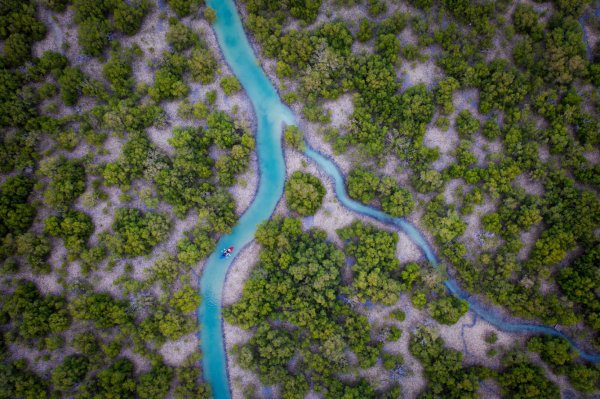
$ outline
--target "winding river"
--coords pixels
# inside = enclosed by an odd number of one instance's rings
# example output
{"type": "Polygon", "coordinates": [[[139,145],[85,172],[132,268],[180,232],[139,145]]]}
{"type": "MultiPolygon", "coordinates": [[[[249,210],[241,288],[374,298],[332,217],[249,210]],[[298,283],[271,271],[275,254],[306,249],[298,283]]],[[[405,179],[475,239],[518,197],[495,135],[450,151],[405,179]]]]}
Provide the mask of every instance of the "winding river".
{"type": "MultiPolygon", "coordinates": [[[[258,225],[270,217],[283,193],[285,174],[285,165],[281,141],[283,124],[296,124],[295,118],[290,109],[281,102],[277,92],[263,71],[249,43],[233,0],[207,0],[207,4],[216,11],[217,17],[214,29],[225,59],[243,86],[251,101],[257,118],[256,146],[260,177],[257,193],[251,205],[241,217],[231,233],[220,239],[215,250],[208,259],[200,280],[201,305],[198,311],[201,338],[202,360],[205,380],[210,384],[215,399],[227,399],[231,398],[224,345],[221,312],[223,286],[227,270],[240,250],[252,241],[258,225]],[[220,255],[221,250],[232,245],[236,247],[232,257],[223,259],[220,255]]],[[[380,211],[357,202],[348,197],[341,172],[331,160],[307,146],[305,154],[329,175],[334,183],[336,196],[342,205],[355,212],[371,217],[401,230],[408,235],[433,265],[437,267],[437,259],[432,249],[418,229],[402,218],[394,218],[380,211]]],[[[572,340],[554,328],[504,319],[497,310],[483,306],[476,299],[460,289],[455,280],[449,279],[444,282],[449,292],[469,302],[471,311],[501,330],[511,332],[543,333],[566,338],[575,348],[579,349],[581,357],[592,362],[600,362],[600,355],[586,353],[572,340]]]]}

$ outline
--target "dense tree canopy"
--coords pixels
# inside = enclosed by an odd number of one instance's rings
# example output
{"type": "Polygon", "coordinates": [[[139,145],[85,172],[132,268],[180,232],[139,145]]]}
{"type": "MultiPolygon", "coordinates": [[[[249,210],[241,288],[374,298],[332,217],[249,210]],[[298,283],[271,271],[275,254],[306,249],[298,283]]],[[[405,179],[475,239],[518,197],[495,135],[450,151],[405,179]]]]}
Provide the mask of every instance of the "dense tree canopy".
{"type": "Polygon", "coordinates": [[[33,180],[23,176],[14,176],[6,180],[0,187],[0,237],[3,237],[10,233],[16,235],[23,233],[29,228],[35,216],[36,212],[34,207],[27,202],[33,188],[33,180]]]}
{"type": "Polygon", "coordinates": [[[238,360],[242,366],[258,371],[262,381],[269,384],[282,383],[285,398],[305,394],[311,381],[325,389],[328,397],[334,397],[345,390],[366,393],[366,397],[374,397],[373,389],[368,385],[343,384],[333,375],[348,369],[348,360],[344,352],[346,348],[355,352],[362,367],[369,367],[375,363],[379,354],[378,344],[370,342],[369,333],[370,327],[365,317],[355,313],[340,300],[340,268],[343,263],[343,254],[325,239],[324,233],[318,230],[302,231],[299,220],[277,218],[260,226],[257,232],[257,240],[263,247],[257,269],[246,283],[241,300],[224,311],[226,319],[247,328],[256,327],[255,332],[249,342],[239,348],[238,360]],[[304,365],[302,373],[289,367],[289,361],[299,355],[304,365]]]}
{"type": "Polygon", "coordinates": [[[356,262],[353,266],[354,276],[352,285],[359,300],[363,301],[370,300],[390,305],[398,300],[401,289],[401,283],[391,277],[390,273],[399,268],[399,262],[396,256],[396,248],[398,240],[397,234],[389,233],[361,223],[355,223],[349,227],[339,230],[338,235],[344,240],[349,241],[344,250],[345,254],[354,258],[356,262]]]}
{"type": "Polygon", "coordinates": [[[462,353],[451,349],[445,348],[443,340],[427,328],[421,327],[411,336],[409,347],[411,354],[421,361],[424,367],[424,373],[428,381],[427,388],[421,397],[428,398],[442,397],[461,398],[478,398],[478,369],[466,368],[462,366],[462,353]]]}
{"type": "Polygon", "coordinates": [[[326,192],[325,188],[319,179],[310,173],[305,173],[300,171],[296,171],[291,175],[286,183],[285,192],[286,202],[290,210],[297,212],[301,215],[305,216],[314,215],[321,205],[326,192]]]}
{"type": "Polygon", "coordinates": [[[50,206],[62,210],[67,209],[85,190],[85,169],[79,160],[70,160],[62,156],[60,157],[48,159],[47,162],[40,167],[40,174],[51,179],[44,194],[45,202],[50,206]]]}
{"type": "Polygon", "coordinates": [[[169,220],[166,215],[154,212],[143,212],[138,209],[132,208],[120,208],[116,210],[114,220],[112,226],[114,234],[106,238],[108,244],[115,253],[121,255],[137,256],[149,254],[153,247],[164,240],[169,234],[171,225],[169,220]]]}

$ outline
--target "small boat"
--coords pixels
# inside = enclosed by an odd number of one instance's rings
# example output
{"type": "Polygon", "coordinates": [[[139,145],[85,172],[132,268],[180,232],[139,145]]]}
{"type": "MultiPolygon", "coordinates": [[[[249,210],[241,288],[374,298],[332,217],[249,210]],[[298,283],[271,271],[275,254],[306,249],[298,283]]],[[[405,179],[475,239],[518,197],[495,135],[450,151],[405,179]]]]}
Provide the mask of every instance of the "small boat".
{"type": "Polygon", "coordinates": [[[222,257],[226,258],[227,257],[231,256],[232,251],[233,253],[234,248],[235,247],[231,246],[222,251],[222,257]]]}

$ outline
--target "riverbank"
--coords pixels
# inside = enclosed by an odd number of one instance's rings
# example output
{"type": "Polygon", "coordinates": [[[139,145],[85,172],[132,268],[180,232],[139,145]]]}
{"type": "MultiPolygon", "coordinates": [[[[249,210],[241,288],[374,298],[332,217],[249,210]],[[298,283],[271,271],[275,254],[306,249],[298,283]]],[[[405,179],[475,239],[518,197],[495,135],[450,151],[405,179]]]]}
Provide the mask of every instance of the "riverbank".
{"type": "MultiPolygon", "coordinates": [[[[239,366],[233,354],[234,348],[247,342],[253,334],[251,331],[242,329],[223,320],[223,336],[227,359],[227,371],[230,381],[231,394],[233,399],[242,399],[249,386],[260,387],[260,383],[258,375],[239,366]]],[[[242,249],[229,268],[225,280],[223,291],[222,302],[224,307],[231,305],[240,299],[242,294],[244,284],[250,275],[259,258],[260,246],[254,241],[242,249]]]]}

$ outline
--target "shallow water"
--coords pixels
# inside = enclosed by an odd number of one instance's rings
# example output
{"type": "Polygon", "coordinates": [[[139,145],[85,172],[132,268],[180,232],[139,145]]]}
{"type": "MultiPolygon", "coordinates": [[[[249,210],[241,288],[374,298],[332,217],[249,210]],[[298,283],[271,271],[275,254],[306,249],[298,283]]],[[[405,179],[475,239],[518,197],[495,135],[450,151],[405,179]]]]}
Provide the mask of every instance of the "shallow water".
{"type": "Polygon", "coordinates": [[[210,0],[206,3],[217,11],[217,21],[214,26],[217,37],[226,60],[243,86],[252,102],[258,122],[256,136],[258,163],[260,175],[258,190],[253,202],[240,219],[230,234],[221,238],[217,244],[216,250],[208,259],[201,277],[200,288],[202,303],[198,312],[205,379],[211,385],[215,399],[230,398],[229,384],[226,365],[221,317],[221,307],[222,291],[227,270],[238,252],[253,239],[257,226],[271,216],[282,194],[285,176],[285,165],[281,144],[282,123],[294,124],[294,118],[290,110],[280,102],[279,96],[260,67],[247,40],[232,0],[210,0]],[[235,249],[231,257],[223,259],[220,255],[221,249],[234,245],[235,249]]]}
{"type": "MultiPolygon", "coordinates": [[[[203,300],[198,312],[203,360],[204,377],[212,388],[214,399],[225,399],[231,397],[226,365],[221,316],[221,302],[223,285],[228,268],[239,251],[253,239],[258,224],[270,217],[283,191],[285,175],[285,164],[281,143],[282,124],[295,124],[293,113],[281,102],[277,92],[261,68],[247,39],[233,0],[208,0],[207,4],[217,12],[217,20],[214,26],[219,44],[226,60],[246,91],[253,105],[258,123],[256,137],[258,161],[260,176],[258,190],[252,204],[242,216],[230,234],[221,238],[214,253],[208,258],[200,282],[200,289],[203,300]],[[236,247],[232,257],[224,259],[220,258],[220,250],[232,245],[236,247]]],[[[387,224],[393,225],[408,235],[433,265],[437,267],[437,259],[432,249],[418,229],[404,219],[392,217],[380,211],[357,202],[349,198],[346,191],[342,174],[331,160],[307,146],[305,154],[327,173],[334,182],[336,195],[342,205],[355,212],[369,216],[387,224]]],[[[577,344],[558,331],[550,327],[505,320],[496,309],[484,307],[473,297],[461,290],[456,282],[451,279],[443,282],[451,293],[469,302],[471,311],[501,330],[511,332],[541,333],[564,337],[576,348],[577,344]]],[[[594,362],[600,362],[600,356],[581,352],[581,357],[594,362]]]]}

